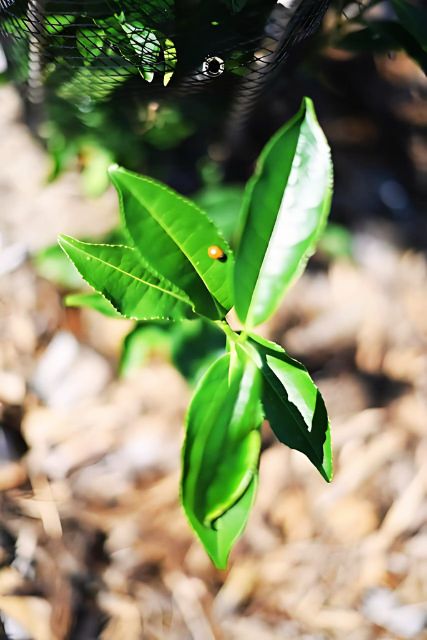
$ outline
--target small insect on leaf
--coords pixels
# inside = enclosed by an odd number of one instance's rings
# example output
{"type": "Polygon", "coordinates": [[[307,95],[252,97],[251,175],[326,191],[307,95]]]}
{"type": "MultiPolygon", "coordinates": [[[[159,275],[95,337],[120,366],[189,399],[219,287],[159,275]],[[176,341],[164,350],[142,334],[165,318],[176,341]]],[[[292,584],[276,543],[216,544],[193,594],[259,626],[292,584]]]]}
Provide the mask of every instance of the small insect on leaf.
{"type": "Polygon", "coordinates": [[[226,258],[226,256],[224,252],[221,248],[216,245],[213,245],[208,248],[208,255],[211,259],[224,261],[226,258]]]}

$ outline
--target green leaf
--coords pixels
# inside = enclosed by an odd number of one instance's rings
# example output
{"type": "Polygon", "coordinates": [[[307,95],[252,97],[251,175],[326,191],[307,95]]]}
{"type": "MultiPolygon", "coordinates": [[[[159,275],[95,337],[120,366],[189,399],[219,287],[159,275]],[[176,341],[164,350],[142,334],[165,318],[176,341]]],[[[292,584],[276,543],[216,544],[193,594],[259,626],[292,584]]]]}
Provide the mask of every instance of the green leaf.
{"type": "Polygon", "coordinates": [[[119,318],[123,317],[104,296],[98,293],[78,293],[76,294],[70,294],[66,296],[64,300],[65,306],[70,307],[89,308],[97,311],[108,317],[119,318]]]}
{"type": "Polygon", "coordinates": [[[236,231],[243,195],[243,191],[240,186],[226,185],[211,185],[199,192],[194,197],[196,204],[207,213],[209,217],[219,228],[226,239],[230,242],[236,231]]]}
{"type": "Polygon", "coordinates": [[[119,74],[115,68],[109,68],[105,66],[99,68],[95,68],[91,66],[85,66],[78,69],[72,78],[60,86],[58,90],[58,97],[71,101],[77,104],[86,104],[87,100],[87,96],[97,100],[103,100],[109,97],[117,87],[127,81],[132,74],[124,67],[119,74]]]}
{"type": "Polygon", "coordinates": [[[71,25],[75,22],[76,16],[71,14],[70,15],[62,14],[54,14],[45,16],[43,22],[43,28],[50,34],[57,35],[63,32],[65,28],[71,25]]]}
{"type": "MultiPolygon", "coordinates": [[[[147,363],[147,362],[155,357],[160,356],[162,360],[170,360],[173,333],[170,325],[163,322],[146,322],[148,323],[139,324],[127,335],[124,341],[122,351],[119,368],[120,376],[127,377],[147,363]]],[[[177,324],[175,328],[181,326],[177,324]]]]}
{"type": "Polygon", "coordinates": [[[115,165],[110,170],[112,181],[118,191],[123,222],[135,247],[154,269],[187,293],[195,305],[196,311],[202,315],[213,318],[223,317],[233,305],[232,288],[232,278],[234,259],[230,248],[216,227],[195,204],[158,182],[127,171],[115,165]],[[225,261],[213,260],[208,255],[208,249],[212,244],[222,248],[226,256],[225,261]]]}
{"type": "MultiPolygon", "coordinates": [[[[141,22],[135,21],[132,24],[124,22],[121,26],[128,38],[133,51],[137,55],[136,63],[142,77],[148,82],[152,82],[154,78],[154,73],[153,69],[158,59],[161,50],[160,43],[156,35],[152,30],[145,28],[141,22]]],[[[126,52],[122,52],[126,59],[126,52]]],[[[132,58],[128,61],[133,62],[132,58]]]]}
{"type": "Polygon", "coordinates": [[[187,516],[191,526],[199,538],[214,564],[219,569],[225,569],[231,549],[244,530],[255,499],[256,492],[258,481],[258,474],[255,474],[248,488],[235,504],[224,514],[215,521],[214,528],[204,526],[195,516],[193,512],[187,511],[187,516]]]}
{"type": "Polygon", "coordinates": [[[78,31],[76,39],[76,45],[79,52],[83,58],[86,64],[90,64],[95,59],[104,54],[105,32],[101,29],[82,28],[78,31]]]}
{"type": "Polygon", "coordinates": [[[28,23],[26,19],[13,16],[14,17],[6,18],[2,17],[0,25],[2,33],[9,34],[13,36],[20,35],[27,32],[29,28],[28,23]]]}
{"type": "Polygon", "coordinates": [[[284,444],[305,454],[328,482],[332,479],[333,469],[330,426],[323,398],[303,365],[289,356],[281,347],[254,334],[250,334],[250,343],[257,349],[262,361],[262,373],[264,378],[263,395],[263,404],[266,416],[277,438],[284,444]]]}
{"type": "Polygon", "coordinates": [[[132,248],[119,245],[106,245],[81,242],[68,236],[60,235],[59,242],[61,247],[72,261],[82,276],[96,291],[104,296],[120,314],[127,318],[138,320],[157,319],[169,319],[174,320],[188,317],[191,312],[192,303],[185,294],[161,276],[157,274],[145,263],[141,259],[137,252],[132,248]]]}
{"type": "Polygon", "coordinates": [[[312,101],[306,97],[298,114],[271,139],[261,154],[255,174],[247,186],[243,210],[246,221],[236,261],[234,285],[236,311],[241,321],[249,328],[256,326],[267,320],[277,308],[286,290],[302,273],[308,258],[314,251],[316,243],[325,225],[330,208],[332,192],[332,166],[329,146],[317,121],[312,101]]]}
{"type": "Polygon", "coordinates": [[[166,39],[164,45],[164,50],[163,50],[165,65],[165,70],[164,74],[163,81],[164,86],[167,86],[171,80],[173,76],[177,62],[177,53],[175,45],[173,41],[169,39],[166,39]]]}
{"type": "Polygon", "coordinates": [[[212,526],[213,521],[222,515],[238,500],[248,487],[257,469],[260,451],[260,435],[259,428],[263,418],[260,409],[261,387],[261,375],[256,365],[252,360],[233,353],[225,355],[214,363],[202,379],[191,402],[187,416],[187,428],[183,451],[182,495],[185,510],[192,513],[204,526],[212,526]]]}

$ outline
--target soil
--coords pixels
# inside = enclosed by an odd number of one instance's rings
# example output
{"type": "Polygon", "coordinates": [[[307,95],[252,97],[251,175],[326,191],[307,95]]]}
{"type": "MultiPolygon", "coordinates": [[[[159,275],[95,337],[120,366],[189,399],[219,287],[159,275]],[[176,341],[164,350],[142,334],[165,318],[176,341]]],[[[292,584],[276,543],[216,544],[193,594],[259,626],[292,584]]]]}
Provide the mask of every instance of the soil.
{"type": "Polygon", "coordinates": [[[331,103],[320,100],[321,118],[336,154],[337,188],[334,218],[352,226],[353,258],[318,256],[291,292],[276,317],[262,331],[307,363],[325,398],[331,416],[336,474],[332,485],[327,485],[302,455],[277,444],[265,428],[258,497],[245,534],[232,553],[228,572],[215,571],[188,527],[178,500],[179,458],[184,413],[190,394],[188,385],[171,364],[158,357],[126,380],[116,377],[120,346],[130,324],[87,311],[66,310],[62,303],[63,290],[38,275],[31,258],[36,250],[54,242],[58,231],[82,237],[109,229],[116,223],[116,203],[112,191],[96,201],[83,198],[78,173],[70,171],[53,184],[44,183],[50,163],[21,120],[19,99],[11,87],[0,88],[0,416],[2,424],[0,435],[0,609],[5,638],[44,640],[190,640],[383,640],[425,637],[427,616],[427,431],[427,319],[425,225],[421,204],[427,161],[427,148],[421,134],[427,118],[414,88],[423,82],[414,65],[403,56],[393,61],[381,58],[381,76],[391,92],[397,82],[406,99],[388,104],[402,127],[414,126],[404,138],[408,157],[393,174],[385,146],[381,105],[374,115],[332,110],[331,103]]]}

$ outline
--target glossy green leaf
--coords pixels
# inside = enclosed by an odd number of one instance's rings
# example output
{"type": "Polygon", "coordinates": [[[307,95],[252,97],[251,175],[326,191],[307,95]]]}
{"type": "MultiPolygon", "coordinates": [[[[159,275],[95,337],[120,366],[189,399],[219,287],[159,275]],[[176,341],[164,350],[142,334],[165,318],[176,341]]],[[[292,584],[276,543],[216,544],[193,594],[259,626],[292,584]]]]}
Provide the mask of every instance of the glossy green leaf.
{"type": "Polygon", "coordinates": [[[196,534],[199,538],[214,564],[219,569],[225,569],[231,549],[244,530],[255,499],[258,480],[258,474],[254,474],[249,486],[244,493],[234,505],[220,517],[215,522],[213,528],[205,526],[199,521],[192,511],[186,512],[189,521],[196,534]]]}
{"type": "Polygon", "coordinates": [[[61,235],[59,239],[60,246],[72,261],[82,276],[96,291],[104,296],[123,317],[139,320],[156,319],[181,319],[191,314],[191,302],[185,294],[161,276],[155,273],[148,265],[143,262],[135,249],[119,245],[106,245],[81,242],[68,236],[61,235]]]}
{"type": "Polygon", "coordinates": [[[194,303],[197,312],[212,318],[223,317],[226,310],[230,309],[233,304],[232,289],[232,277],[234,261],[230,248],[216,227],[196,205],[167,187],[153,180],[127,171],[115,165],[110,170],[111,179],[118,192],[123,222],[127,229],[132,242],[140,253],[156,271],[174,283],[188,295],[194,303]],[[208,247],[214,244],[222,248],[226,256],[225,261],[213,260],[208,256],[208,247]]]}
{"type": "MultiPolygon", "coordinates": [[[[137,64],[141,75],[147,82],[151,82],[154,78],[153,66],[157,60],[161,49],[159,40],[154,32],[144,27],[142,23],[135,20],[132,24],[128,23],[124,23],[121,25],[129,40],[131,47],[137,58],[137,64]]],[[[126,59],[126,51],[121,51],[126,59]]]]}
{"type": "Polygon", "coordinates": [[[245,194],[244,211],[245,225],[236,261],[234,283],[236,312],[241,320],[249,329],[267,320],[277,308],[286,290],[301,274],[309,257],[314,251],[317,240],[325,225],[330,208],[332,192],[332,166],[329,147],[317,120],[312,102],[306,97],[298,114],[273,137],[261,154],[255,174],[249,183],[245,194]]]}
{"type": "Polygon", "coordinates": [[[261,369],[264,378],[263,393],[263,404],[265,413],[271,427],[279,440],[288,446],[305,454],[328,482],[332,480],[333,466],[329,420],[323,398],[303,365],[292,358],[278,345],[253,334],[250,337],[250,342],[257,350],[262,362],[261,369]]]}
{"type": "Polygon", "coordinates": [[[260,434],[259,429],[262,419],[260,403],[261,393],[261,375],[253,360],[241,358],[234,353],[225,355],[213,364],[199,384],[188,411],[186,435],[183,448],[182,499],[184,508],[190,520],[196,520],[205,527],[213,527],[215,521],[233,506],[245,492],[257,471],[260,451],[260,434]]]}
{"type": "Polygon", "coordinates": [[[75,294],[70,294],[65,297],[64,302],[67,307],[89,308],[99,312],[108,317],[119,318],[123,317],[104,296],[98,293],[79,293],[75,294]]]}
{"type": "Polygon", "coordinates": [[[228,185],[210,185],[194,196],[194,199],[197,205],[206,212],[209,217],[219,228],[226,239],[230,242],[235,234],[239,218],[239,214],[243,197],[243,190],[240,186],[228,185]]]}

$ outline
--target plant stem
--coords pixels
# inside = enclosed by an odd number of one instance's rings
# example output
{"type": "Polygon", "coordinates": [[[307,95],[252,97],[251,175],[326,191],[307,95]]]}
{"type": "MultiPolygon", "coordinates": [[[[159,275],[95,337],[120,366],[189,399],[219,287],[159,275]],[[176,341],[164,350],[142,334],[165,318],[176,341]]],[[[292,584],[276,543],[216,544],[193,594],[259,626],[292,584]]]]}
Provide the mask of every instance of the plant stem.
{"type": "Polygon", "coordinates": [[[238,340],[239,336],[230,326],[226,320],[215,320],[217,321],[213,321],[215,325],[223,331],[227,337],[227,338],[233,342],[235,342],[238,340]]]}

